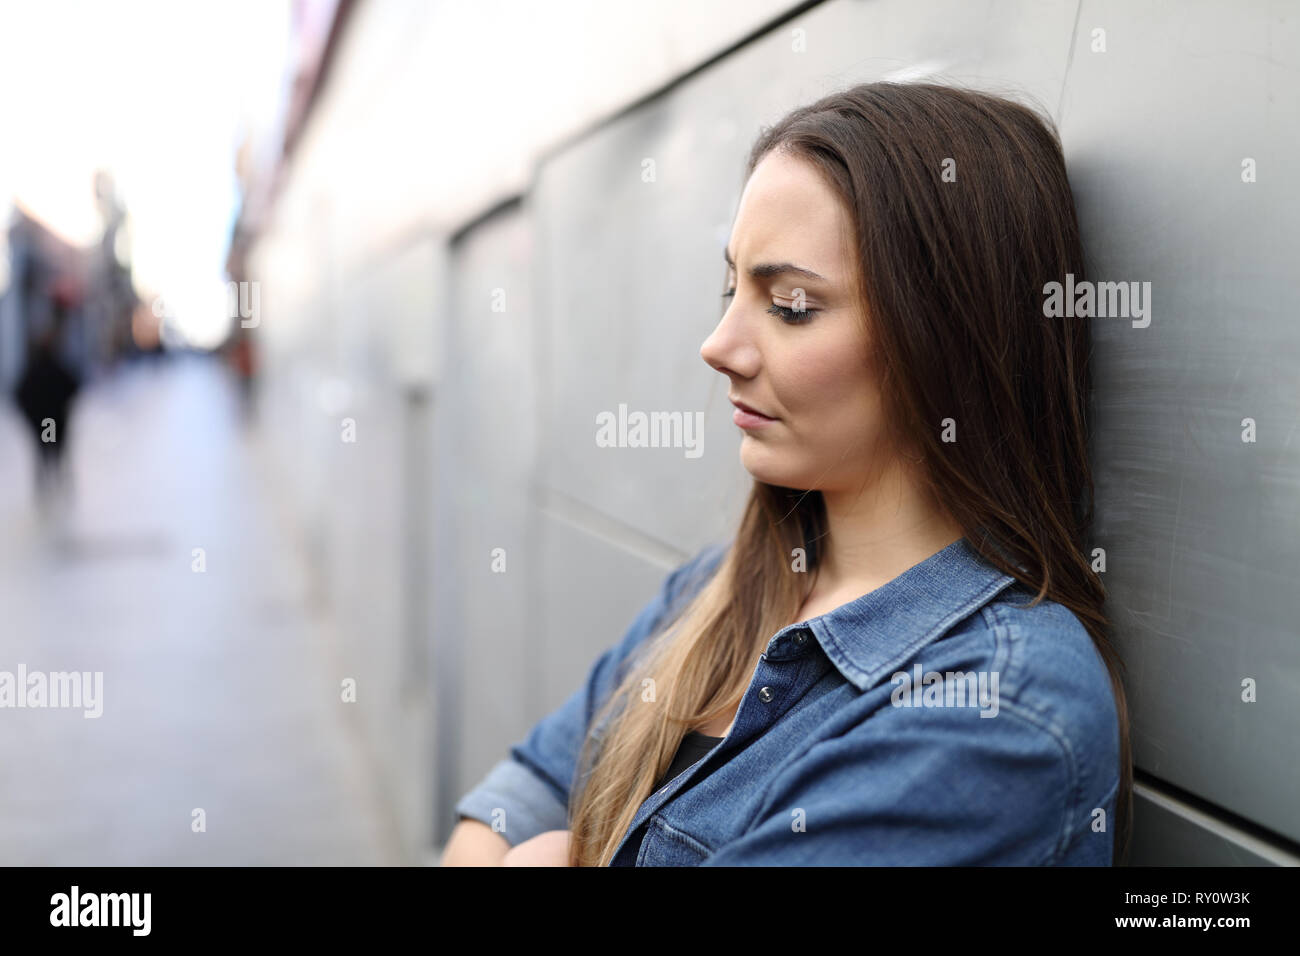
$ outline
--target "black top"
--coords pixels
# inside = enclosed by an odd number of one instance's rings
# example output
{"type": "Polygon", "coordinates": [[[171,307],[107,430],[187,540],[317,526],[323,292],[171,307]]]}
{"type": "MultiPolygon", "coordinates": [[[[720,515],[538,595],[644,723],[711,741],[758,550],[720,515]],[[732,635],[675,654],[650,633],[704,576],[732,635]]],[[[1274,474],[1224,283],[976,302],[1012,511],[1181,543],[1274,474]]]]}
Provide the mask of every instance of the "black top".
{"type": "Polygon", "coordinates": [[[685,735],[673,760],[666,772],[655,785],[656,792],[714,748],[724,738],[705,735],[690,730],[685,735]]]}

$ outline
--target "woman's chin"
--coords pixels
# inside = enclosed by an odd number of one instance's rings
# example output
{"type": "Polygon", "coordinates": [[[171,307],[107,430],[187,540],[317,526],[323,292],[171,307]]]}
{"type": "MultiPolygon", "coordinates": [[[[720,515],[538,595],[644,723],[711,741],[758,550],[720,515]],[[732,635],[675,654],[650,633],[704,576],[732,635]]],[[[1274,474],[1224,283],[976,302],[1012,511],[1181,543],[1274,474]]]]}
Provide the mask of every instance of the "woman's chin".
{"type": "Polygon", "coordinates": [[[792,469],[789,461],[780,461],[780,454],[771,448],[763,447],[760,441],[751,439],[742,442],[740,450],[741,464],[754,479],[764,483],[785,487],[801,487],[798,481],[805,480],[802,470],[792,469]]]}

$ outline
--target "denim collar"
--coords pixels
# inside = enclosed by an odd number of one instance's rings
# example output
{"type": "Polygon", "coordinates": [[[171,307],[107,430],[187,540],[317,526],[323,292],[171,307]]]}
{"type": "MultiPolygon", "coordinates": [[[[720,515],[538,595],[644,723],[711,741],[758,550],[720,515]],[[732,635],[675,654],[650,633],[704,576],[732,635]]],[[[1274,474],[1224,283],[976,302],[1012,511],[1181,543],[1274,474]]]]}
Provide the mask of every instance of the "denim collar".
{"type": "Polygon", "coordinates": [[[851,684],[864,691],[876,685],[887,675],[898,671],[909,659],[964,618],[980,608],[1016,581],[990,564],[962,537],[873,591],[835,609],[792,626],[810,628],[831,662],[851,684]]]}

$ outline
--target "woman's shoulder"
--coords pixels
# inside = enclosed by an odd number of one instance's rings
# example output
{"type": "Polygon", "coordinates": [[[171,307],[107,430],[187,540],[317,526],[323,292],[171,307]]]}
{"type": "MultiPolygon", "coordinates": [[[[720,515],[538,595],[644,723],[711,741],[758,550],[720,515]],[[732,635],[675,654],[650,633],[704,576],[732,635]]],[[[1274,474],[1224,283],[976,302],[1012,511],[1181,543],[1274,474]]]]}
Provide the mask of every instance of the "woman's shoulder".
{"type": "Polygon", "coordinates": [[[666,604],[670,607],[678,606],[693,597],[716,573],[729,548],[729,542],[711,542],[695,550],[690,558],[676,567],[667,577],[663,586],[663,596],[666,604]]]}
{"type": "MultiPolygon", "coordinates": [[[[1035,593],[1018,584],[1009,587],[924,649],[905,667],[904,691],[894,688],[884,710],[895,711],[894,735],[900,723],[915,736],[927,734],[953,750],[965,748],[978,755],[1019,755],[1021,773],[1031,774],[1036,766],[1039,780],[1064,802],[1067,832],[1083,832],[1096,809],[1112,807],[1119,782],[1119,713],[1108,669],[1084,623],[1064,605],[1047,599],[1033,604],[1035,593]],[[971,719],[970,708],[944,706],[950,688],[959,689],[962,684],[978,694],[979,718],[971,719]],[[919,682],[921,689],[904,693],[919,682]]],[[[989,757],[989,773],[1001,773],[1000,765],[989,757]]]]}
{"type": "Polygon", "coordinates": [[[1053,699],[1065,694],[1072,698],[1092,699],[1111,696],[1109,670],[1092,636],[1078,615],[1061,603],[1047,598],[1035,602],[1036,594],[1026,586],[1017,583],[1002,592],[981,610],[982,623],[994,636],[1012,686],[1020,688],[1027,704],[1052,702],[1038,699],[1054,689],[1053,699]],[[1050,677],[1058,683],[1043,684],[1050,677]]]}
{"type": "Polygon", "coordinates": [[[672,621],[676,619],[690,601],[708,581],[716,571],[727,549],[726,544],[710,543],[696,550],[688,559],[675,565],[666,575],[649,601],[641,610],[617,646],[607,653],[613,653],[620,677],[635,657],[644,652],[648,639],[662,630],[672,621]]]}
{"type": "Polygon", "coordinates": [[[1017,582],[983,607],[962,630],[967,647],[980,649],[966,654],[996,675],[996,684],[1003,707],[1056,739],[1080,773],[1107,776],[1118,764],[1119,720],[1110,672],[1091,634],[1078,616],[1065,605],[1046,598],[1035,603],[1035,592],[1017,582]]]}

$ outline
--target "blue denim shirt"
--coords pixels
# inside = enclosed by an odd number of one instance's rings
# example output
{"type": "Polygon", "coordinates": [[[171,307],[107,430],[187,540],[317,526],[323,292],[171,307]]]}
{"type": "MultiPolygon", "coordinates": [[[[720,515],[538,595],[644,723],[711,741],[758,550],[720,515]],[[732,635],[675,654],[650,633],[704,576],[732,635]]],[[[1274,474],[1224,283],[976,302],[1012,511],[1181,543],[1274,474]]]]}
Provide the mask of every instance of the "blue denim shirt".
{"type": "MultiPolygon", "coordinates": [[[[874,591],[822,615],[786,626],[769,639],[726,739],[642,803],[611,864],[616,866],[965,865],[1110,865],[1118,775],[1119,722],[1106,667],[1079,619],[1056,601],[1025,608],[1033,593],[983,560],[963,537],[874,591]]],[[[622,638],[595,661],[579,689],[541,721],[456,804],[457,814],[495,825],[512,846],[548,830],[568,828],[567,801],[579,750],[597,708],[612,691],[638,646],[716,571],[725,547],[713,544],[671,573],[622,638]]]]}

